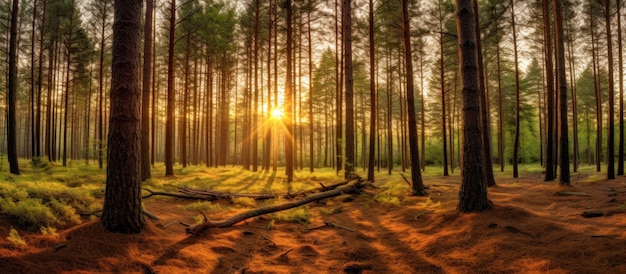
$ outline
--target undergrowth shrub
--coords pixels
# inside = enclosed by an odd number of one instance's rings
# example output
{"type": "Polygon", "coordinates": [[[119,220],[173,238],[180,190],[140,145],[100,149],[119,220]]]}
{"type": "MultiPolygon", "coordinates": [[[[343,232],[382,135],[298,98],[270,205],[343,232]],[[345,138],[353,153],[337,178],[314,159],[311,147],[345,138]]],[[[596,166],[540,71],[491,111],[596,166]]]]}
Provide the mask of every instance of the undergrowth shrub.
{"type": "Polygon", "coordinates": [[[185,205],[181,205],[180,207],[186,210],[195,211],[199,211],[208,212],[208,213],[220,211],[223,209],[220,204],[209,202],[211,201],[197,201],[199,202],[195,202],[185,205]]]}
{"type": "Polygon", "coordinates": [[[46,227],[42,226],[41,228],[40,226],[40,230],[42,234],[43,235],[47,235],[55,237],[57,237],[59,236],[57,232],[56,228],[47,226],[46,227]]]}
{"type": "Polygon", "coordinates": [[[307,207],[303,206],[302,207],[298,207],[287,210],[276,212],[269,215],[273,219],[283,221],[299,223],[307,223],[310,216],[307,207]]]}
{"type": "Polygon", "coordinates": [[[235,197],[231,199],[233,203],[233,204],[238,205],[244,207],[256,207],[256,200],[252,199],[254,198],[246,197],[235,197]]]}
{"type": "Polygon", "coordinates": [[[15,202],[10,198],[3,197],[0,201],[0,211],[5,214],[15,217],[18,221],[20,225],[29,226],[55,225],[58,224],[58,220],[50,208],[43,204],[41,199],[37,199],[31,198],[15,202]]]}
{"type": "Polygon", "coordinates": [[[41,157],[33,157],[31,161],[32,161],[32,165],[34,169],[40,169],[46,171],[50,170],[52,167],[52,166],[47,157],[43,156],[41,157]]]}
{"type": "Polygon", "coordinates": [[[5,238],[14,245],[14,246],[19,248],[24,247],[26,246],[26,242],[21,238],[18,232],[18,231],[13,228],[11,228],[10,231],[9,236],[5,238]]]}

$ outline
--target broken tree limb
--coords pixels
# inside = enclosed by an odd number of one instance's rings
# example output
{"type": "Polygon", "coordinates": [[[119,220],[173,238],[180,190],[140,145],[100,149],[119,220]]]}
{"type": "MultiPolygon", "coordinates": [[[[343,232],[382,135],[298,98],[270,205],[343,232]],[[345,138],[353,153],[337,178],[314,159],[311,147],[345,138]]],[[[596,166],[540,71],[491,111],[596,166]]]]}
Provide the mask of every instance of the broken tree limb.
{"type": "Polygon", "coordinates": [[[345,181],[329,185],[323,185],[320,187],[304,190],[299,191],[292,193],[290,193],[282,197],[289,199],[298,196],[304,195],[309,193],[313,193],[323,191],[327,191],[332,190],[338,187],[349,184],[352,181],[349,180],[345,181]]]}
{"type": "Polygon", "coordinates": [[[145,209],[144,210],[143,208],[142,213],[148,217],[153,220],[160,220],[160,218],[154,214],[145,209]]]}
{"type": "Polygon", "coordinates": [[[412,185],[405,176],[401,173],[400,174],[401,176],[406,183],[411,187],[412,185]]]}
{"type": "MultiPolygon", "coordinates": [[[[401,173],[399,173],[403,179],[409,186],[410,187],[412,187],[411,181],[410,183],[407,178],[401,173]]],[[[430,186],[426,185],[424,185],[425,190],[426,189],[430,189],[430,186]]]]}
{"type": "Polygon", "coordinates": [[[171,197],[188,199],[207,200],[216,200],[217,198],[213,196],[202,195],[196,194],[189,194],[173,192],[167,192],[155,191],[145,188],[141,188],[144,190],[148,192],[149,192],[149,194],[142,197],[144,199],[154,196],[167,196],[171,197]]]}
{"type": "Polygon", "coordinates": [[[202,223],[196,226],[187,228],[187,234],[197,234],[211,227],[221,227],[219,228],[229,227],[244,220],[258,216],[283,210],[289,209],[313,202],[341,195],[342,193],[351,192],[363,188],[369,184],[369,182],[364,182],[361,178],[353,183],[327,191],[313,194],[298,200],[276,205],[268,206],[242,212],[228,219],[214,222],[208,221],[202,223]]]}

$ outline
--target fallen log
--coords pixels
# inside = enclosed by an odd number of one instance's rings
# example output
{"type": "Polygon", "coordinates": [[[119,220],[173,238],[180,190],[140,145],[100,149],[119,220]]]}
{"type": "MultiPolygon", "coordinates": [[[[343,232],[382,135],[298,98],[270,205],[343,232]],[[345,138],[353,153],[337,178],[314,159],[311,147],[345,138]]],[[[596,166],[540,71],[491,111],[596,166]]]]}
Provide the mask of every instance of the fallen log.
{"type": "Polygon", "coordinates": [[[350,183],[352,181],[345,181],[326,186],[320,183],[321,187],[312,188],[312,189],[303,190],[293,193],[289,193],[284,195],[270,194],[235,193],[209,190],[202,190],[183,187],[173,186],[178,189],[179,192],[170,192],[156,191],[146,188],[141,188],[150,194],[141,197],[145,199],[154,196],[164,196],[187,199],[192,199],[212,201],[220,199],[241,198],[241,197],[252,198],[255,200],[262,200],[273,199],[281,197],[286,199],[290,199],[310,193],[332,190],[336,188],[350,183]]]}
{"type": "Polygon", "coordinates": [[[187,234],[197,234],[209,228],[216,227],[222,228],[231,226],[247,219],[266,214],[293,208],[309,203],[333,197],[338,196],[344,193],[351,192],[361,189],[370,184],[370,183],[360,179],[353,183],[327,191],[313,194],[301,199],[277,205],[268,206],[242,212],[228,219],[220,221],[213,222],[209,220],[195,226],[186,228],[187,234]]]}

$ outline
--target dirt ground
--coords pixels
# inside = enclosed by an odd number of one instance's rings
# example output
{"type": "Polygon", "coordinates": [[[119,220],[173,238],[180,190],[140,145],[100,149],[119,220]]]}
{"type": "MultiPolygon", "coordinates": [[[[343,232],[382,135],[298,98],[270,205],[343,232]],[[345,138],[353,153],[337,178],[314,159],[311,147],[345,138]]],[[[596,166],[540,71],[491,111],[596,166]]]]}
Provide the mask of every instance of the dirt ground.
{"type": "MultiPolygon", "coordinates": [[[[109,234],[96,219],[60,232],[58,237],[44,236],[39,233],[20,231],[28,246],[17,250],[5,238],[11,225],[10,220],[0,216],[0,271],[4,273],[334,273],[626,273],[626,186],[626,177],[611,181],[584,182],[582,178],[575,178],[572,187],[559,187],[556,182],[547,183],[531,176],[519,180],[498,180],[498,186],[489,189],[489,195],[494,204],[493,209],[480,213],[462,214],[455,211],[459,178],[428,178],[430,197],[408,197],[402,206],[383,205],[372,201],[371,194],[363,194],[348,198],[341,196],[322,203],[308,205],[312,216],[307,224],[272,221],[266,217],[258,217],[229,228],[213,228],[200,235],[188,237],[181,222],[194,223],[191,217],[199,213],[183,210],[178,205],[190,202],[172,198],[151,198],[145,201],[146,208],[160,217],[160,221],[149,220],[145,232],[138,235],[109,234]],[[603,211],[611,216],[582,218],[583,211],[603,211]],[[339,208],[335,213],[318,214],[321,210],[339,208]]],[[[215,220],[227,218],[238,211],[229,210],[207,216],[215,220]]]]}

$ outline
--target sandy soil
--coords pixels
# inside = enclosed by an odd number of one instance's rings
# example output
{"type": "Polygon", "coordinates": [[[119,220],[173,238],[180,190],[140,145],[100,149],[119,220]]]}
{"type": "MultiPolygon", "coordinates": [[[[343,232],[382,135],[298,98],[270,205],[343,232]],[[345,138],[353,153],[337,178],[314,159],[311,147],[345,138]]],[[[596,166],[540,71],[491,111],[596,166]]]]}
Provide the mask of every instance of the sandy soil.
{"type": "MultiPolygon", "coordinates": [[[[482,213],[462,214],[455,211],[459,178],[430,178],[426,183],[431,185],[430,198],[412,197],[402,206],[386,206],[373,202],[370,195],[364,194],[347,199],[339,197],[320,204],[310,204],[311,219],[308,224],[275,222],[270,230],[269,218],[259,217],[226,229],[213,228],[201,235],[188,237],[179,221],[194,222],[190,216],[199,214],[176,207],[189,201],[166,198],[151,198],[146,201],[146,208],[161,217],[161,221],[149,221],[144,233],[137,235],[109,234],[96,219],[58,233],[59,237],[43,236],[34,232],[19,231],[27,243],[27,248],[15,249],[5,238],[11,225],[10,220],[0,216],[0,271],[7,273],[304,273],[626,273],[626,211],[619,208],[626,203],[626,179],[585,183],[580,178],[569,188],[530,177],[522,180],[498,180],[498,186],[489,189],[490,198],[494,203],[494,208],[482,213]],[[610,216],[583,218],[580,213],[593,210],[609,212],[610,216]],[[566,196],[556,192],[582,192],[590,196],[566,196]],[[339,212],[331,214],[318,214],[321,209],[340,208],[339,212]],[[339,226],[323,226],[326,222],[339,226]]],[[[226,218],[237,211],[229,211],[209,215],[210,220],[226,218]]]]}

